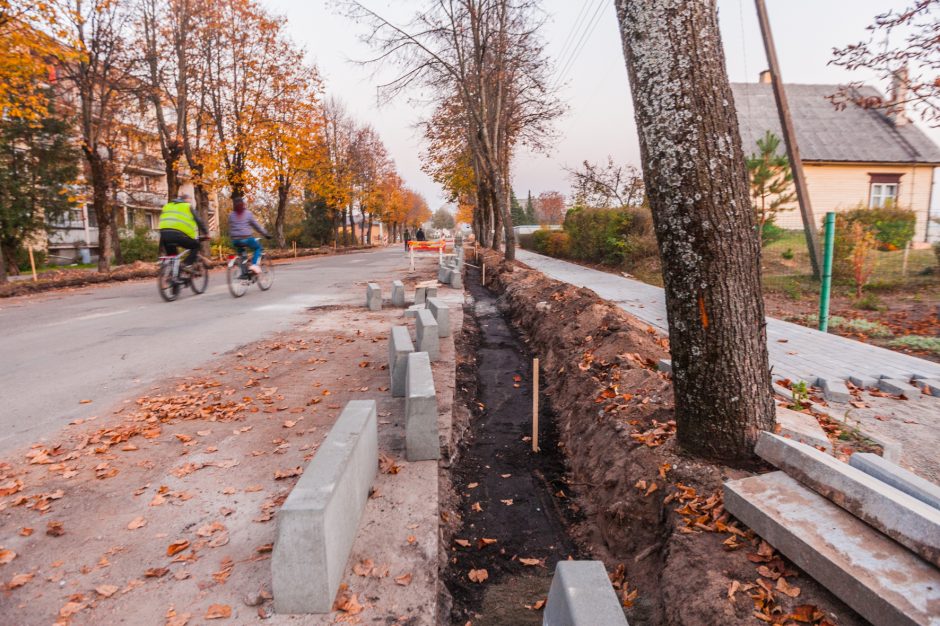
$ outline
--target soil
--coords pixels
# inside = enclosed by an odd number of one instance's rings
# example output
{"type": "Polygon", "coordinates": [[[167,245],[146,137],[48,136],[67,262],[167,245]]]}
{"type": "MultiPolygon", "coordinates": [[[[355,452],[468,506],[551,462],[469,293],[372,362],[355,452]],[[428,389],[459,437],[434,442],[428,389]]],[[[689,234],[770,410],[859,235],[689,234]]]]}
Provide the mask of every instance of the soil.
{"type": "Polygon", "coordinates": [[[560,560],[584,556],[567,531],[581,518],[565,479],[564,459],[557,445],[554,417],[547,403],[540,403],[539,453],[532,451],[532,361],[519,338],[497,308],[494,297],[479,284],[478,270],[468,269],[467,289],[472,296],[465,308],[463,338],[460,345],[456,404],[471,407],[468,427],[451,468],[453,510],[449,512],[445,538],[449,559],[444,579],[452,602],[450,621],[456,624],[541,624],[541,613],[534,608],[546,598],[554,566],[560,560]],[[485,572],[486,580],[475,582],[470,578],[471,572],[485,572]]]}
{"type": "Polygon", "coordinates": [[[569,494],[586,519],[571,528],[578,546],[606,564],[631,624],[755,624],[755,611],[773,623],[794,624],[808,605],[818,610],[810,624],[860,624],[865,622],[828,592],[802,573],[721,508],[722,482],[750,474],[690,456],[675,446],[671,384],[655,367],[656,360],[665,356],[665,341],[649,328],[589,291],[551,280],[525,266],[504,264],[487,278],[525,337],[532,354],[540,357],[546,388],[556,416],[556,426],[569,470],[569,494]]]}

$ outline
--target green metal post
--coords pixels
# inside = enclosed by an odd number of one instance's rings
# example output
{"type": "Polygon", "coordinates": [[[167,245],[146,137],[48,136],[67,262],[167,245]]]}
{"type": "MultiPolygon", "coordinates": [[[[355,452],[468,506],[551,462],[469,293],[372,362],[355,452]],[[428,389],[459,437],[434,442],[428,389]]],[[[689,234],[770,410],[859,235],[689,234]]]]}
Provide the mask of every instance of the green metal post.
{"type": "Polygon", "coordinates": [[[828,212],[825,217],[824,257],[819,312],[818,318],[819,324],[819,330],[823,332],[828,332],[830,298],[832,271],[834,242],[835,216],[835,212],[828,212]]]}

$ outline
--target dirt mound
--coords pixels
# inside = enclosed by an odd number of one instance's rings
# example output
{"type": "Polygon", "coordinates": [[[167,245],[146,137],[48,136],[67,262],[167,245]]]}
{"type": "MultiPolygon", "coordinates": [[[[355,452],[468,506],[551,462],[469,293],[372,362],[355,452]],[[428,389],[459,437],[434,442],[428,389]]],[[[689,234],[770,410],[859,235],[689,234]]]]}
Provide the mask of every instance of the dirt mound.
{"type": "Polygon", "coordinates": [[[624,601],[632,624],[755,624],[760,619],[770,623],[856,624],[864,622],[825,590],[786,561],[723,510],[721,485],[725,479],[740,477],[746,473],[683,454],[676,446],[672,389],[668,378],[656,370],[656,360],[667,357],[668,343],[649,328],[590,291],[553,280],[524,266],[503,263],[491,277],[489,287],[501,293],[500,301],[527,336],[532,353],[540,357],[550,399],[559,421],[557,428],[572,473],[571,483],[588,520],[578,531],[580,538],[607,566],[624,601]]]}

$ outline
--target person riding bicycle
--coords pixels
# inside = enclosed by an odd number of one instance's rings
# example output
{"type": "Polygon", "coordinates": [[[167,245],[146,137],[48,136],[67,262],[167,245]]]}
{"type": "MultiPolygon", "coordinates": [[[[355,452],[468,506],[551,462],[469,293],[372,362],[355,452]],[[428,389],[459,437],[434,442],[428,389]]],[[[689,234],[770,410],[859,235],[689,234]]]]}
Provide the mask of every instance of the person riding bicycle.
{"type": "Polygon", "coordinates": [[[189,194],[179,192],[178,197],[164,205],[161,212],[158,227],[160,231],[160,246],[170,255],[176,255],[179,247],[190,251],[182,261],[182,268],[188,271],[198,256],[200,244],[196,236],[208,237],[208,231],[205,225],[192,209],[189,194]]]}
{"type": "Polygon", "coordinates": [[[260,274],[261,270],[259,264],[262,252],[262,248],[257,238],[253,236],[253,230],[262,235],[267,239],[271,238],[270,234],[258,223],[252,214],[247,208],[247,201],[241,197],[235,197],[233,201],[233,211],[229,216],[229,235],[235,248],[247,247],[252,250],[253,254],[249,270],[256,274],[260,274]]]}

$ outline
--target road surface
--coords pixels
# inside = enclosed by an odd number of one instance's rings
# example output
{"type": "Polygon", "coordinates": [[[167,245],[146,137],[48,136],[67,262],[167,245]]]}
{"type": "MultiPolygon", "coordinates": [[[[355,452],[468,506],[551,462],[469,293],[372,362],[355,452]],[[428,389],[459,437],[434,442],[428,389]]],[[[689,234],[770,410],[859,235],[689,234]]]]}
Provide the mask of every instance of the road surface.
{"type": "Polygon", "coordinates": [[[95,287],[0,301],[0,347],[4,368],[0,393],[0,453],[49,438],[72,419],[92,417],[122,399],[142,395],[155,381],[184,373],[222,354],[306,318],[300,314],[310,307],[364,302],[366,281],[379,281],[388,295],[392,280],[405,277],[410,265],[399,246],[378,251],[314,258],[275,266],[276,278],[273,288],[264,293],[253,286],[244,297],[234,300],[227,290],[224,273],[212,272],[207,293],[195,296],[187,289],[175,303],[165,303],[158,296],[155,280],[95,287]]]}

